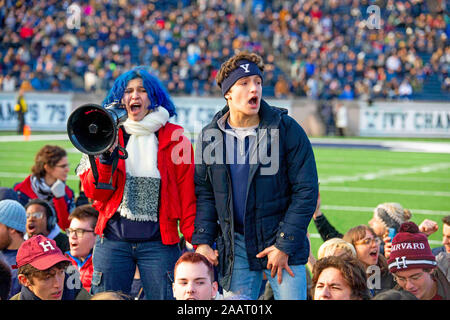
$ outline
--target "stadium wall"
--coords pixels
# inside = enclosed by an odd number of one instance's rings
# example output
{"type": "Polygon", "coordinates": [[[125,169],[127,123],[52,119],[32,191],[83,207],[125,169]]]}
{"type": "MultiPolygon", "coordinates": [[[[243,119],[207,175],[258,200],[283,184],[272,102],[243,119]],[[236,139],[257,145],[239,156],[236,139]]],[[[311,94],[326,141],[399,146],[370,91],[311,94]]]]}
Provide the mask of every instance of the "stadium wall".
{"type": "MultiPolygon", "coordinates": [[[[376,101],[370,106],[365,102],[354,100],[335,100],[330,102],[335,113],[338,103],[347,109],[347,124],[345,130],[347,136],[401,137],[441,137],[450,138],[450,105],[444,102],[376,101]]],[[[26,115],[26,122],[32,130],[45,131],[65,131],[67,120],[72,110],[84,104],[89,103],[101,104],[104,94],[76,94],[40,93],[26,93],[25,98],[27,102],[29,111],[26,115]]],[[[177,108],[177,115],[172,121],[181,125],[189,132],[198,132],[225,103],[224,99],[220,97],[172,97],[177,108]]],[[[287,109],[290,115],[298,121],[309,136],[324,136],[326,132],[325,122],[321,113],[323,102],[309,99],[266,99],[270,104],[287,109]]],[[[7,131],[15,130],[17,126],[17,117],[14,110],[18,93],[0,93],[0,131],[7,131]]]]}

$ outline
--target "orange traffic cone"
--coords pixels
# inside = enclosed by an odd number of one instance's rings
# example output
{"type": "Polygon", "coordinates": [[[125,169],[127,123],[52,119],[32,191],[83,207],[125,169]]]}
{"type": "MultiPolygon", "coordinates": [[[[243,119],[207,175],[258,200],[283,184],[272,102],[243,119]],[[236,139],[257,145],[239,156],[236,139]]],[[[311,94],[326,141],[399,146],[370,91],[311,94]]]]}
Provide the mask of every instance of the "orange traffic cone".
{"type": "Polygon", "coordinates": [[[28,141],[31,134],[31,129],[29,125],[24,125],[23,134],[25,142],[26,141],[28,141]]]}

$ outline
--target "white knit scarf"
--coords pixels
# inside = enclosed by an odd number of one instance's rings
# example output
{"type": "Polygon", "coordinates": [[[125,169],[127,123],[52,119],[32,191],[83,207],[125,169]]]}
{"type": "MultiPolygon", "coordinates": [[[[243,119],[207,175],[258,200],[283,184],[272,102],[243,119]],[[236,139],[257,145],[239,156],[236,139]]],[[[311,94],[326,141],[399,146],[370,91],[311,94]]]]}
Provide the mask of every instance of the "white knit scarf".
{"type": "Polygon", "coordinates": [[[128,153],[128,157],[126,160],[126,170],[130,175],[140,177],[147,177],[160,178],[160,174],[157,168],[158,139],[155,134],[161,127],[165,125],[169,118],[169,113],[164,107],[158,107],[147,115],[140,121],[134,121],[130,119],[126,120],[123,125],[127,133],[131,134],[130,138],[126,147],[128,153]]]}

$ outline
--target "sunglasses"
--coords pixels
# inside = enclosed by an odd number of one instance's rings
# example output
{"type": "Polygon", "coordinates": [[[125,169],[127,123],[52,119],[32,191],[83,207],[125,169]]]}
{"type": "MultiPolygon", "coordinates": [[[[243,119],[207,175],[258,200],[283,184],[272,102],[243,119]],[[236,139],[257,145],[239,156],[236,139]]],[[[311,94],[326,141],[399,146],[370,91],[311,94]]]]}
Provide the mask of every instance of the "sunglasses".
{"type": "Polygon", "coordinates": [[[26,213],[27,220],[28,219],[32,218],[37,219],[42,219],[45,213],[43,212],[33,212],[31,213],[26,213]]]}

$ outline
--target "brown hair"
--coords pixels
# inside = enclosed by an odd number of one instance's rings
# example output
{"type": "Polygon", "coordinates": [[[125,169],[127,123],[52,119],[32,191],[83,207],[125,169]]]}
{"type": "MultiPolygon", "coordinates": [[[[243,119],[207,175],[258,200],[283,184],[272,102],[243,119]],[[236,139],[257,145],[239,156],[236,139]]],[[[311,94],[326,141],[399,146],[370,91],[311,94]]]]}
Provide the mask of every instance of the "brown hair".
{"type": "Polygon", "coordinates": [[[176,272],[178,265],[184,262],[195,264],[198,263],[202,263],[206,265],[208,269],[208,273],[212,282],[214,282],[214,271],[213,266],[205,256],[199,253],[191,252],[186,252],[179,258],[175,265],[174,270],[174,277],[175,279],[176,272]]]}
{"type": "Polygon", "coordinates": [[[44,270],[40,270],[34,267],[30,264],[27,264],[22,266],[18,268],[18,274],[22,274],[29,280],[32,285],[33,283],[33,278],[41,279],[45,279],[48,276],[54,276],[55,272],[55,268],[60,270],[63,269],[67,268],[71,263],[68,261],[62,261],[57,263],[48,269],[44,270]]]}
{"type": "Polygon", "coordinates": [[[264,63],[262,57],[254,53],[250,53],[246,50],[235,55],[223,63],[221,67],[216,76],[216,83],[220,88],[223,80],[227,78],[232,71],[239,67],[238,62],[241,60],[247,60],[252,62],[256,64],[263,73],[264,69],[264,63]]]}
{"type": "Polygon", "coordinates": [[[450,215],[448,216],[446,216],[442,219],[443,223],[450,226],[450,215]]]}
{"type": "Polygon", "coordinates": [[[352,299],[370,300],[370,295],[367,286],[367,276],[363,266],[357,259],[346,256],[342,256],[338,257],[334,256],[328,256],[317,261],[313,267],[312,290],[312,296],[314,296],[314,292],[320,275],[322,271],[328,268],[334,268],[340,271],[344,279],[352,291],[351,295],[352,299]]]}
{"type": "Polygon", "coordinates": [[[45,145],[45,146],[41,148],[38,152],[35,157],[35,164],[31,167],[32,174],[38,178],[44,178],[46,173],[44,166],[47,165],[53,168],[62,158],[67,156],[66,151],[62,148],[58,146],[45,145]]]}
{"type": "Polygon", "coordinates": [[[99,214],[97,210],[93,208],[90,204],[86,204],[77,207],[72,211],[68,218],[69,221],[76,218],[76,219],[81,220],[90,219],[92,228],[96,228],[95,227],[97,223],[98,217],[99,214]]]}
{"type": "MultiPolygon", "coordinates": [[[[344,240],[350,243],[356,248],[356,243],[360,240],[365,239],[364,238],[366,234],[366,230],[370,232],[375,239],[377,236],[373,229],[368,226],[364,225],[360,225],[350,229],[344,234],[343,239],[344,240]]],[[[388,270],[388,266],[386,258],[381,254],[378,255],[378,260],[377,264],[383,272],[387,272],[388,270]]]]}

